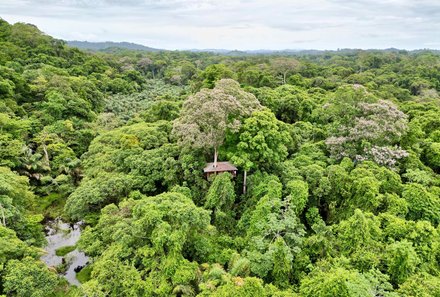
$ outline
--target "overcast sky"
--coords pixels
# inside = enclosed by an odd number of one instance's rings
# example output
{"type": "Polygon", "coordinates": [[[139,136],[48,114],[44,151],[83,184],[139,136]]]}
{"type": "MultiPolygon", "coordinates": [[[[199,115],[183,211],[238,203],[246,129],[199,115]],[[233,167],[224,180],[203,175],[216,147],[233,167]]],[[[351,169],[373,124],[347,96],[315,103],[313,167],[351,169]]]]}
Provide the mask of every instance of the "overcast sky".
{"type": "Polygon", "coordinates": [[[214,48],[237,49],[324,49],[351,48],[387,48],[392,47],[409,49],[430,48],[440,49],[440,0],[242,0],[0,0],[0,17],[12,23],[25,22],[37,25],[42,31],[55,37],[68,40],[107,41],[126,41],[138,43],[153,47],[169,49],[214,48]]]}

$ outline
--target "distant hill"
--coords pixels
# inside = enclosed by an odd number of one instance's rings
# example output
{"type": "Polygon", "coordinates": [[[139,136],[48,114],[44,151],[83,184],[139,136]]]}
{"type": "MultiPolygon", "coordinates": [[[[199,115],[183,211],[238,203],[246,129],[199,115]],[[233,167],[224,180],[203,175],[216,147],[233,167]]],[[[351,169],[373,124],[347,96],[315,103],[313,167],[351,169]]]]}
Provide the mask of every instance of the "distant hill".
{"type": "MultiPolygon", "coordinates": [[[[340,54],[356,54],[360,52],[392,52],[396,53],[405,52],[418,52],[416,51],[410,51],[397,49],[393,48],[385,49],[351,49],[328,50],[302,49],[290,49],[272,50],[268,49],[246,50],[238,50],[216,49],[191,49],[186,51],[195,52],[205,52],[223,55],[232,56],[255,55],[292,55],[297,56],[306,55],[310,56],[314,55],[331,54],[339,53],[340,54]]],[[[433,52],[438,52],[435,50],[429,50],[433,52]]],[[[424,49],[419,51],[425,51],[424,49]]]]}
{"type": "Polygon", "coordinates": [[[107,51],[110,49],[123,49],[141,51],[157,52],[163,50],[159,49],[153,48],[138,44],[127,42],[113,42],[109,41],[103,42],[98,42],[78,41],[67,41],[67,44],[72,47],[76,47],[80,49],[96,51],[107,51]]]}
{"type": "MultiPolygon", "coordinates": [[[[214,49],[192,49],[182,50],[180,51],[199,53],[209,53],[228,56],[264,55],[294,55],[292,56],[331,54],[337,53],[346,55],[355,54],[362,51],[365,52],[389,52],[400,53],[404,52],[411,53],[417,53],[427,51],[429,51],[435,54],[440,54],[439,50],[422,49],[418,50],[403,50],[394,48],[382,49],[354,49],[346,48],[335,50],[325,50],[303,49],[292,49],[270,50],[266,49],[248,50],[240,50],[218,49],[212,48],[214,49]]],[[[152,52],[166,51],[167,50],[148,47],[143,45],[129,42],[114,42],[110,41],[102,42],[76,41],[66,41],[69,46],[76,47],[83,50],[98,51],[110,53],[117,53],[123,50],[143,51],[152,52]]]]}

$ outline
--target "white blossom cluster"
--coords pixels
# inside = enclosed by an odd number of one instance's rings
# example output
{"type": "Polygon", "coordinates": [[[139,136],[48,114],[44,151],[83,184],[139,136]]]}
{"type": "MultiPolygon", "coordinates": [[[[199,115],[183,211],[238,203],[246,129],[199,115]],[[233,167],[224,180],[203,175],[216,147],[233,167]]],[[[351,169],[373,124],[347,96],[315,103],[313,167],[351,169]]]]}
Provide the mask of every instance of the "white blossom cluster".
{"type": "Polygon", "coordinates": [[[390,168],[395,168],[398,160],[409,156],[408,152],[404,150],[397,146],[392,147],[382,146],[372,146],[374,147],[364,149],[364,155],[356,155],[354,159],[358,162],[366,161],[367,160],[371,160],[382,166],[386,166],[390,168]]]}

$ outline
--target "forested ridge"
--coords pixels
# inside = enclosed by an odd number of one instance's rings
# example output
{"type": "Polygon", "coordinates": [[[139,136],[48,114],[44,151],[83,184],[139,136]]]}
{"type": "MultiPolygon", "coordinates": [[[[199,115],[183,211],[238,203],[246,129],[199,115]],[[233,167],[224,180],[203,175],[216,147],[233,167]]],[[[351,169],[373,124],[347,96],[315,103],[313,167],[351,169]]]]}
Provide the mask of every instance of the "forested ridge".
{"type": "Polygon", "coordinates": [[[0,19],[0,296],[242,296],[304,297],[335,296],[440,296],[440,54],[428,51],[350,51],[289,55],[228,55],[174,51],[145,52],[115,49],[110,53],[85,53],[43,33],[35,26],[22,23],[10,24],[0,19]],[[77,246],[65,248],[64,254],[75,248],[84,251],[91,260],[78,274],[81,287],[71,286],[62,276],[63,267],[48,267],[40,260],[45,244],[44,223],[59,217],[69,222],[83,221],[85,226],[77,246]],[[221,161],[229,161],[238,168],[237,177],[224,173],[206,178],[202,170],[215,156],[221,161]]]}

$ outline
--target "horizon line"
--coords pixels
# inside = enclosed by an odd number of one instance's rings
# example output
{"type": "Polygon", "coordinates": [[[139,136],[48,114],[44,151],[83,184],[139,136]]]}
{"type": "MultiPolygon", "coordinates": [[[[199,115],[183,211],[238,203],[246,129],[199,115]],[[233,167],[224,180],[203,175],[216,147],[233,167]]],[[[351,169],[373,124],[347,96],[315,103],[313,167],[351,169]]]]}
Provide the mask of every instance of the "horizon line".
{"type": "Polygon", "coordinates": [[[388,50],[403,51],[411,52],[418,51],[440,51],[440,48],[415,48],[411,49],[407,48],[390,47],[376,48],[362,48],[350,47],[328,48],[323,49],[317,48],[286,48],[280,49],[258,48],[239,49],[219,48],[174,48],[172,49],[168,48],[154,47],[140,43],[124,40],[126,41],[118,41],[110,40],[102,41],[80,40],[67,40],[60,38],[67,43],[72,42],[102,43],[113,43],[117,44],[126,43],[144,47],[159,51],[216,51],[239,52],[266,51],[271,52],[281,52],[292,51],[296,52],[307,51],[323,51],[321,52],[330,51],[342,51],[346,50],[361,51],[384,51],[388,50]]]}

